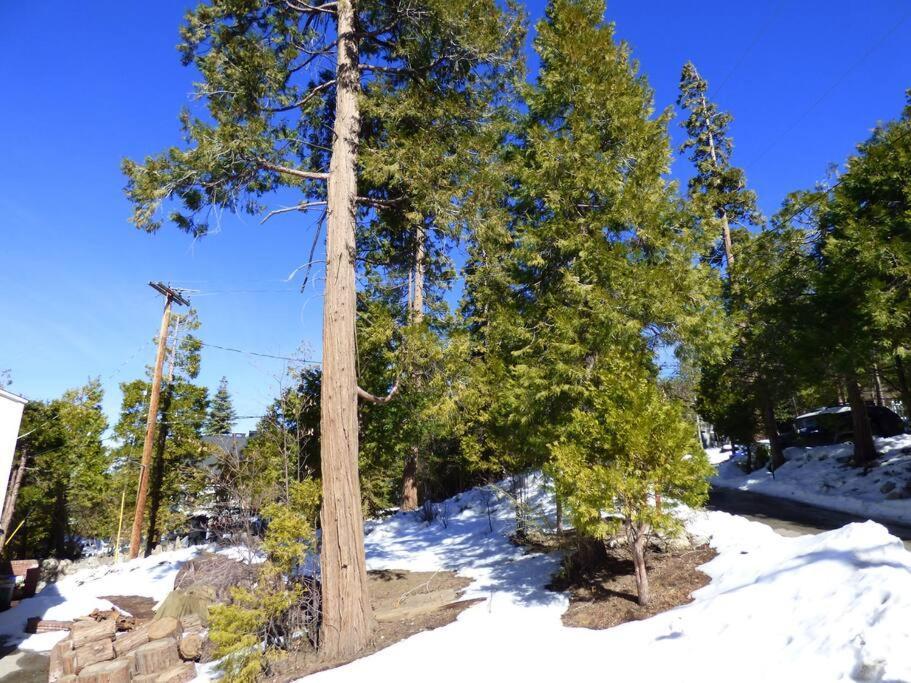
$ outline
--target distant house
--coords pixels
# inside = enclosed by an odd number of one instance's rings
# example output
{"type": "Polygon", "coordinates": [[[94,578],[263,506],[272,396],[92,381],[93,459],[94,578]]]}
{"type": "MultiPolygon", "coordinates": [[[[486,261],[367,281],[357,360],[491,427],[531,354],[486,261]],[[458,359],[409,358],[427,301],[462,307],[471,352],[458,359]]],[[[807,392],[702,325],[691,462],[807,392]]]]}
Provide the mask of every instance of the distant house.
{"type": "Polygon", "coordinates": [[[0,509],[5,500],[9,481],[22,414],[27,400],[0,388],[0,509]]]}

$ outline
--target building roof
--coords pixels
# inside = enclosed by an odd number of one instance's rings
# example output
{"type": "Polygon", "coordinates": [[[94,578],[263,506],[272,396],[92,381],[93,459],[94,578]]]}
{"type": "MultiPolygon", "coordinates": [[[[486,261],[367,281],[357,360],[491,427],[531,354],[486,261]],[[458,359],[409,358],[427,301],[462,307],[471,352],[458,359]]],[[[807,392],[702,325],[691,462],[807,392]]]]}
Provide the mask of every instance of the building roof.
{"type": "Polygon", "coordinates": [[[17,395],[7,391],[3,389],[0,389],[0,398],[4,398],[17,403],[26,404],[28,403],[28,400],[23,397],[17,395]]]}

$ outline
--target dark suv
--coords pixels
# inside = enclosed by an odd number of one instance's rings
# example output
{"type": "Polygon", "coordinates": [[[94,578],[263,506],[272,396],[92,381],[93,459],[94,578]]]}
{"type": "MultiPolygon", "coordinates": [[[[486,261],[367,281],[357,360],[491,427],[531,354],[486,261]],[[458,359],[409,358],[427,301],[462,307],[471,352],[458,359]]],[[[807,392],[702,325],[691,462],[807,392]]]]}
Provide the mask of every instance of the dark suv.
{"type": "MultiPolygon", "coordinates": [[[[798,416],[793,422],[793,431],[781,434],[784,447],[795,446],[814,446],[827,445],[845,442],[853,440],[853,431],[852,412],[850,407],[842,405],[824,408],[798,416]]],[[[904,423],[896,413],[884,406],[868,405],[866,409],[874,436],[883,437],[895,436],[904,432],[904,423]]]]}

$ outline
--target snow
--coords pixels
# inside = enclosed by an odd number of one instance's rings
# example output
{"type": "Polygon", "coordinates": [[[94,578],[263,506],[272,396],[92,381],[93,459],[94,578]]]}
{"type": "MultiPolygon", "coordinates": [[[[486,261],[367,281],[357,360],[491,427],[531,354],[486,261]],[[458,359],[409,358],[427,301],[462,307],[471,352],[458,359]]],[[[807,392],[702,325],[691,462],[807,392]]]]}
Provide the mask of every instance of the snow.
{"type": "MultiPolygon", "coordinates": [[[[688,682],[831,681],[910,681],[911,673],[911,553],[877,523],[852,524],[820,535],[788,538],[777,535],[770,527],[721,512],[685,512],[688,531],[697,537],[708,539],[719,555],[703,567],[712,583],[694,593],[694,602],[648,619],[601,631],[563,627],[560,617],[569,604],[566,596],[545,589],[561,560],[558,555],[529,554],[508,540],[515,527],[512,499],[501,489],[485,488],[470,490],[436,506],[437,517],[428,524],[419,512],[398,514],[365,525],[369,569],[453,570],[473,580],[464,597],[481,599],[447,626],[414,636],[347,665],[307,677],[307,683],[355,683],[400,680],[404,672],[423,679],[463,683],[470,680],[521,681],[585,681],[597,679],[688,682]]],[[[123,564],[86,570],[65,579],[0,617],[0,633],[16,637],[26,617],[43,613],[46,618],[68,619],[107,605],[98,595],[143,593],[160,600],[171,588],[178,567],[202,548],[190,548],[123,564]]],[[[553,500],[541,476],[531,476],[527,503],[539,524],[553,524],[553,500]]],[[[46,650],[54,641],[45,635],[28,637],[20,646],[46,650]]],[[[197,680],[207,680],[213,667],[204,666],[197,680]]]]}
{"type": "MultiPolygon", "coordinates": [[[[438,681],[462,683],[467,680],[582,681],[603,677],[617,680],[732,681],[768,681],[911,680],[911,639],[905,626],[911,614],[911,557],[901,542],[876,523],[854,524],[823,534],[793,538],[779,537],[770,527],[720,512],[688,512],[688,531],[709,539],[720,555],[703,567],[713,582],[694,594],[695,602],[649,619],[602,631],[563,627],[561,620],[568,599],[545,588],[560,559],[556,556],[528,555],[507,540],[515,525],[508,500],[478,489],[446,502],[441,520],[427,525],[412,513],[369,524],[368,563],[371,569],[403,567],[416,570],[454,569],[474,580],[465,597],[484,600],[463,612],[453,624],[415,636],[348,665],[307,678],[312,683],[353,683],[369,680],[400,680],[403,671],[438,681]]],[[[532,502],[545,518],[552,514],[551,503],[537,478],[532,502]]]]}
{"type": "Polygon", "coordinates": [[[69,620],[86,615],[96,609],[109,610],[113,605],[99,596],[129,595],[148,596],[160,603],[172,589],[176,575],[181,565],[206,547],[194,546],[114,565],[110,564],[82,569],[47,586],[33,598],[24,599],[16,606],[0,614],[0,640],[4,640],[6,645],[17,645],[22,650],[47,651],[67,634],[62,631],[29,635],[23,632],[27,619],[36,616],[49,620],[69,620]]]}
{"type": "Polygon", "coordinates": [[[893,437],[876,439],[876,449],[881,455],[868,471],[850,466],[853,445],[849,443],[809,448],[787,448],[784,453],[787,462],[772,475],[765,468],[746,475],[739,466],[740,458],[725,460],[721,457],[730,453],[712,452],[709,457],[717,466],[717,476],[711,480],[714,486],[755,492],[798,501],[821,507],[833,509],[886,522],[911,523],[911,489],[904,488],[911,480],[911,435],[906,434],[893,437]]]}

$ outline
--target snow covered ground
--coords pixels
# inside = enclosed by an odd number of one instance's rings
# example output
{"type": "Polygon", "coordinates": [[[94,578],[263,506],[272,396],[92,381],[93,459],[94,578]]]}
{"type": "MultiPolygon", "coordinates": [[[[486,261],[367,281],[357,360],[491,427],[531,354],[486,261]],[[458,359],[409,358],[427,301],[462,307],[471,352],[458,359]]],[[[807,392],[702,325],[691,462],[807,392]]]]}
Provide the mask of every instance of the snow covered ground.
{"type": "MultiPolygon", "coordinates": [[[[404,568],[418,571],[455,570],[474,580],[465,597],[483,599],[448,626],[419,634],[368,657],[306,679],[308,683],[353,683],[400,680],[405,675],[435,681],[560,681],[623,680],[693,682],[770,681],[817,683],[831,681],[911,681],[911,554],[879,524],[854,524],[823,534],[793,538],[779,537],[767,526],[719,512],[688,512],[689,532],[710,541],[720,555],[702,568],[713,580],[694,594],[695,602],[649,619],[602,631],[563,627],[561,620],[568,598],[545,589],[560,560],[555,556],[528,554],[508,541],[515,521],[509,497],[488,489],[474,489],[439,505],[437,520],[426,524],[417,513],[400,513],[384,520],[368,522],[366,538],[369,568],[404,568]]],[[[102,605],[98,594],[141,593],[161,598],[169,589],[178,565],[195,551],[190,549],[69,577],[30,602],[32,606],[11,620],[12,611],[0,615],[0,633],[48,605],[47,618],[68,618],[102,605]]],[[[538,478],[533,478],[530,502],[545,523],[552,513],[552,501],[538,478]]],[[[28,639],[22,646],[38,647],[37,636],[28,639]]]]}
{"type": "Polygon", "coordinates": [[[790,448],[785,450],[786,463],[775,472],[774,477],[765,468],[746,475],[739,466],[739,459],[726,459],[731,453],[713,449],[708,450],[710,459],[717,464],[718,475],[712,480],[714,486],[751,491],[794,500],[871,518],[902,523],[911,523],[911,435],[900,435],[895,437],[876,439],[876,449],[881,455],[868,471],[852,467],[849,462],[852,454],[851,443],[811,448],[790,448]]]}

